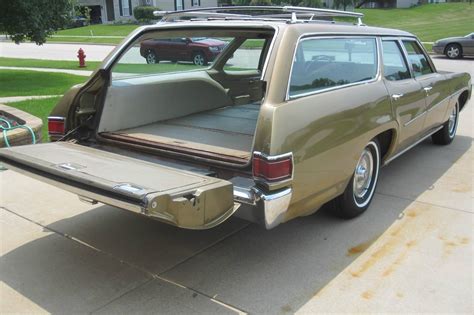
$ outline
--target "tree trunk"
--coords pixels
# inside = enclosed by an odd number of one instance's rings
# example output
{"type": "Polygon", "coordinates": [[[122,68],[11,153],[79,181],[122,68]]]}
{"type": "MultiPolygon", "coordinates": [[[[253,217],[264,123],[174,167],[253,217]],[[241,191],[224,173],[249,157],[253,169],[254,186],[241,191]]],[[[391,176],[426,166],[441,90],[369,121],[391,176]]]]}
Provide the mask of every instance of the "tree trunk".
{"type": "Polygon", "coordinates": [[[355,5],[355,8],[359,8],[365,4],[371,1],[369,0],[363,0],[361,1],[355,5]]]}

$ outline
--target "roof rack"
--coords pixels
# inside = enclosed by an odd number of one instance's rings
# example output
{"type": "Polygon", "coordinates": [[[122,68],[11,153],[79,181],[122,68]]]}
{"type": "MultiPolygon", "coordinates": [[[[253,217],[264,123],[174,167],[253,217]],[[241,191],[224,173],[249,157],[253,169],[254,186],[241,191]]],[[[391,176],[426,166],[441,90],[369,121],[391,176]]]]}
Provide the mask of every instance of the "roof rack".
{"type": "Polygon", "coordinates": [[[169,22],[187,19],[212,19],[235,20],[269,20],[286,21],[289,23],[294,23],[310,21],[314,20],[320,17],[351,17],[357,19],[357,25],[363,25],[362,20],[363,14],[361,13],[336,10],[315,8],[291,6],[224,6],[222,7],[216,7],[200,8],[177,11],[154,11],[154,16],[162,16],[161,22],[169,22]],[[291,14],[289,19],[287,14],[291,14]]]}

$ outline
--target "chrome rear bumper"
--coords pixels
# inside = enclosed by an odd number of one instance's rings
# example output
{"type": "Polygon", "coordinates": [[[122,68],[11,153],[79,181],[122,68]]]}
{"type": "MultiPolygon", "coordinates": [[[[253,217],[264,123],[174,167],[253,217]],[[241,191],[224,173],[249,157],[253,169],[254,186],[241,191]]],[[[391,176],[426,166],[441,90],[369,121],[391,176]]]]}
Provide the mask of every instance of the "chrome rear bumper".
{"type": "Polygon", "coordinates": [[[271,229],[277,226],[284,221],[285,214],[288,209],[292,195],[292,188],[285,188],[271,193],[267,193],[255,187],[249,189],[236,186],[234,186],[234,201],[251,206],[251,211],[257,211],[256,216],[260,222],[265,225],[266,229],[271,229]]]}

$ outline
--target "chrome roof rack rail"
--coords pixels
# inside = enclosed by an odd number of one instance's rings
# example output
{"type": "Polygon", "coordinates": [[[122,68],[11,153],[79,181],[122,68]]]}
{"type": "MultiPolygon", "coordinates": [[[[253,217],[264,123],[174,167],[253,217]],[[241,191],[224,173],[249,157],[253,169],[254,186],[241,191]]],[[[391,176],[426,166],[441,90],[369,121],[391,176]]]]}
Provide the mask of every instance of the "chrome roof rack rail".
{"type": "Polygon", "coordinates": [[[168,22],[177,21],[185,19],[213,19],[234,20],[238,19],[249,20],[276,20],[285,21],[289,23],[293,23],[309,21],[313,21],[318,17],[351,17],[357,19],[357,25],[364,25],[362,22],[363,13],[326,9],[291,6],[224,6],[222,7],[216,7],[200,8],[177,11],[154,11],[154,16],[162,16],[161,22],[168,22]],[[275,18],[274,16],[278,14],[286,14],[291,14],[289,19],[288,17],[275,18]],[[265,17],[266,12],[274,14],[271,18],[265,17]],[[298,15],[303,16],[305,19],[298,19],[298,15]]]}

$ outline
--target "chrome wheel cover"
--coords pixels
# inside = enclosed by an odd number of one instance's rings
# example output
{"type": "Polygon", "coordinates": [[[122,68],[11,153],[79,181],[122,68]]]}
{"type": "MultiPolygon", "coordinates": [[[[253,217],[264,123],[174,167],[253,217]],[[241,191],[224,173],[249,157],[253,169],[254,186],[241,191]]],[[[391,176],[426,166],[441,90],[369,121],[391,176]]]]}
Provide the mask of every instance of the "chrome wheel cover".
{"type": "Polygon", "coordinates": [[[370,149],[365,148],[359,160],[354,173],[353,185],[353,189],[355,197],[359,198],[363,198],[367,195],[372,179],[374,163],[370,149]]]}
{"type": "Polygon", "coordinates": [[[353,185],[353,198],[356,205],[361,208],[366,206],[371,200],[374,193],[378,177],[380,158],[379,150],[377,144],[372,140],[364,149],[359,159],[356,167],[354,173],[352,185],[353,185]]]}
{"type": "Polygon", "coordinates": [[[458,115],[458,104],[456,104],[451,113],[449,117],[448,124],[448,130],[450,138],[453,138],[455,135],[457,127],[458,115]]]}
{"type": "Polygon", "coordinates": [[[193,61],[195,65],[199,65],[200,66],[204,65],[204,58],[201,54],[197,54],[196,56],[195,54],[193,61]]]}
{"type": "Polygon", "coordinates": [[[458,47],[452,46],[447,50],[448,57],[449,56],[451,58],[455,58],[459,56],[460,51],[458,47]]]}

